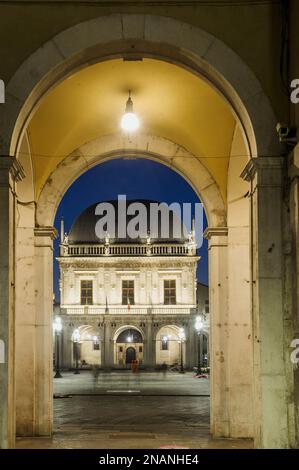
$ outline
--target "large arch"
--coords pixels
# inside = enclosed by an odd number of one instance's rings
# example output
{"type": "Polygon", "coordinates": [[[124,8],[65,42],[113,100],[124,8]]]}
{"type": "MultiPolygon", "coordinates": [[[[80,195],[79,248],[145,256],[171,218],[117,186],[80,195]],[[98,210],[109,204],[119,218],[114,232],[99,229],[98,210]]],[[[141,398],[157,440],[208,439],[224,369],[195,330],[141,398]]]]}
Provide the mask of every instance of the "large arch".
{"type": "Polygon", "coordinates": [[[143,330],[138,326],[131,324],[128,323],[123,325],[116,330],[113,335],[113,341],[116,342],[118,337],[122,332],[127,330],[129,329],[133,329],[139,332],[143,340],[145,339],[145,335],[143,330]]]}
{"type": "MultiPolygon", "coordinates": [[[[179,332],[180,326],[175,324],[162,324],[156,332],[155,344],[156,352],[156,364],[161,366],[164,362],[165,364],[170,365],[177,363],[178,365],[180,362],[180,353],[179,336],[179,332]],[[168,338],[167,344],[167,348],[164,353],[162,349],[162,338],[165,334],[168,338]]],[[[183,363],[185,363],[186,359],[186,350],[185,343],[182,347],[183,363]]]]}
{"type": "Polygon", "coordinates": [[[275,155],[279,150],[275,133],[276,120],[268,99],[262,89],[260,84],[245,62],[225,44],[210,34],[188,24],[166,17],[147,15],[116,14],[93,19],[76,25],[58,34],[29,57],[20,67],[7,85],[7,111],[0,146],[0,152],[4,155],[16,155],[27,123],[42,97],[47,93],[60,81],[64,79],[71,73],[88,64],[113,57],[138,56],[158,57],[178,64],[202,76],[226,98],[240,123],[245,135],[250,155],[275,155]]]}
{"type": "MultiPolygon", "coordinates": [[[[212,433],[216,436],[246,436],[254,434],[257,446],[288,447],[290,440],[287,427],[288,414],[283,400],[286,392],[285,372],[282,360],[277,361],[278,372],[270,367],[264,350],[260,349],[260,336],[270,345],[278,339],[280,356],[283,357],[284,345],[282,317],[281,273],[273,281],[273,262],[282,269],[282,263],[274,249],[270,262],[265,266],[256,261],[268,251],[270,240],[260,230],[263,218],[276,227],[274,246],[281,247],[281,221],[279,217],[281,207],[273,207],[273,190],[279,201],[282,161],[277,158],[262,158],[279,156],[280,151],[275,134],[276,120],[268,99],[251,70],[230,48],[213,36],[197,28],[170,18],[148,15],[113,15],[84,22],[60,33],[29,57],[22,65],[8,84],[5,123],[0,120],[4,131],[0,140],[0,154],[17,156],[27,124],[43,96],[70,74],[89,63],[120,56],[141,55],[173,62],[203,77],[225,97],[237,119],[242,130],[249,157],[258,157],[250,161],[243,176],[248,181],[253,181],[250,194],[255,198],[252,208],[251,229],[254,234],[251,253],[253,261],[254,279],[247,279],[251,293],[252,308],[246,304],[244,311],[250,317],[251,308],[254,326],[251,332],[251,320],[243,324],[248,337],[246,348],[251,348],[251,341],[254,336],[255,365],[255,388],[254,409],[256,425],[254,432],[249,410],[243,409],[244,399],[239,397],[243,384],[236,384],[227,364],[227,350],[232,356],[233,326],[228,307],[227,281],[229,277],[228,264],[228,230],[222,222],[210,227],[206,234],[209,239],[211,310],[214,314],[211,351],[215,374],[220,371],[219,377],[211,388],[214,401],[212,417],[212,433]],[[274,315],[277,320],[274,330],[269,331],[267,327],[274,315]],[[269,313],[269,291],[273,291],[272,297],[273,307],[269,313]],[[262,186],[262,190],[255,191],[258,182],[271,183],[262,186]],[[261,323],[260,309],[264,315],[261,323]],[[225,304],[225,311],[220,310],[225,304]],[[256,211],[257,206],[263,210],[256,211]]],[[[34,422],[23,427],[23,432],[36,435],[50,435],[52,427],[52,410],[49,401],[51,390],[49,383],[51,372],[51,363],[48,352],[52,348],[41,340],[51,330],[51,319],[48,312],[52,297],[51,286],[51,245],[55,232],[51,226],[39,225],[34,230],[35,277],[40,281],[35,308],[41,313],[37,323],[41,334],[35,346],[44,353],[38,356],[35,375],[40,377],[32,399],[29,395],[27,404],[34,422]],[[41,367],[46,363],[47,371],[41,367]]],[[[246,389],[251,400],[252,377],[249,370],[246,379],[246,389]]],[[[20,239],[19,250],[23,246],[20,239]]]]}
{"type": "Polygon", "coordinates": [[[215,181],[204,165],[189,152],[177,144],[161,137],[139,134],[129,140],[124,140],[122,136],[116,135],[105,136],[94,141],[90,142],[75,150],[59,164],[54,172],[50,175],[43,188],[37,202],[36,213],[36,222],[38,226],[53,226],[55,214],[59,204],[64,194],[77,177],[94,166],[107,160],[121,156],[129,158],[143,157],[155,160],[166,165],[183,176],[198,194],[205,207],[209,225],[215,227],[226,227],[226,211],[225,204],[215,181]]]}

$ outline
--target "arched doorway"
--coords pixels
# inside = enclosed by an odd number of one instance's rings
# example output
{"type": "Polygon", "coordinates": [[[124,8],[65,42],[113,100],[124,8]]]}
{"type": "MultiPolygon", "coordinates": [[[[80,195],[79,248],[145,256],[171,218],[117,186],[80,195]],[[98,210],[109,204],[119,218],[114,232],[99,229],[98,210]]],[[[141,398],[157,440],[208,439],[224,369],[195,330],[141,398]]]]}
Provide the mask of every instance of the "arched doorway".
{"type": "Polygon", "coordinates": [[[136,359],[136,350],[135,348],[130,346],[126,350],[126,363],[127,365],[131,365],[133,360],[134,362],[136,359]]]}
{"type": "MultiPolygon", "coordinates": [[[[200,38],[208,39],[206,62],[206,66],[204,69],[207,74],[209,69],[217,86],[219,83],[220,70],[225,70],[225,80],[222,80],[222,89],[230,89],[228,95],[236,113],[242,122],[242,129],[239,131],[241,136],[245,127],[246,133],[247,145],[250,141],[250,152],[246,152],[246,155],[254,156],[261,155],[279,155],[279,153],[273,145],[274,121],[273,114],[266,98],[261,90],[257,81],[245,64],[241,63],[244,74],[241,80],[238,73],[240,63],[240,59],[221,42],[210,37],[204,33],[192,27],[190,33],[193,40],[186,44],[181,44],[181,51],[190,50],[190,44],[193,44],[195,48],[199,47],[203,43],[200,38]],[[248,78],[247,86],[244,86],[244,76],[248,78]],[[227,65],[227,53],[231,59],[228,67],[227,65]],[[261,115],[263,118],[264,127],[260,125],[261,115]],[[257,95],[262,99],[256,99],[257,95]],[[269,131],[265,133],[265,127],[269,131]],[[246,102],[246,107],[242,104],[246,102]]],[[[246,259],[249,266],[248,239],[248,225],[247,230],[234,230],[241,228],[232,224],[232,230],[228,231],[226,224],[226,211],[219,213],[212,202],[209,213],[209,216],[217,222],[214,226],[210,226],[210,231],[206,234],[209,238],[211,247],[211,280],[210,285],[213,295],[211,299],[211,311],[214,316],[215,327],[219,322],[221,305],[226,305],[227,291],[229,291],[232,305],[222,315],[225,319],[224,324],[234,324],[230,321],[234,316],[234,308],[238,311],[239,286],[235,287],[227,282],[227,270],[233,271],[234,259],[240,259],[245,252],[244,260],[246,259]],[[245,241],[241,246],[235,244],[235,240],[239,237],[240,233],[245,241]],[[217,285],[222,289],[216,289],[217,285]],[[229,250],[227,249],[230,244],[229,250]]],[[[225,400],[226,403],[234,403],[240,395],[239,385],[228,379],[234,377],[234,367],[231,365],[230,371],[225,370],[217,360],[217,354],[224,350],[231,359],[233,359],[230,347],[223,335],[219,334],[217,328],[214,328],[213,337],[212,360],[219,369],[221,381],[217,383],[217,373],[215,379],[215,385],[214,390],[216,395],[213,397],[212,416],[214,415],[212,429],[214,435],[238,435],[242,434],[250,435],[252,432],[252,426],[247,424],[243,426],[241,432],[238,426],[238,420],[233,409],[226,409],[223,415],[220,408],[220,394],[221,384],[229,383],[234,385],[234,391],[224,386],[223,390],[225,397],[228,393],[232,395],[230,400],[225,400]],[[229,426],[225,425],[229,422],[229,426]]],[[[36,82],[34,83],[30,80],[23,80],[27,73],[30,75],[31,66],[22,68],[17,74],[15,79],[17,83],[30,84],[30,90],[27,89],[23,90],[24,97],[22,101],[11,104],[11,120],[7,125],[3,139],[2,144],[4,154],[9,154],[9,148],[14,155],[21,144],[20,129],[26,130],[25,121],[29,117],[28,108],[32,111],[33,105],[38,103],[40,96],[34,96],[34,93],[30,93],[34,87],[44,81],[44,76],[47,75],[47,84],[43,83],[41,87],[41,94],[57,81],[58,75],[45,72],[51,72],[54,65],[52,62],[46,71],[44,70],[36,75],[36,82]],[[18,114],[24,102],[30,94],[30,99],[26,104],[27,111],[23,109],[19,117],[17,125],[15,126],[18,114]],[[11,141],[11,135],[15,127],[15,135],[11,141]],[[26,114],[26,119],[22,119],[26,114]]],[[[35,235],[36,239],[36,255],[39,260],[46,259],[46,263],[36,263],[35,269],[38,273],[38,278],[44,280],[43,285],[40,289],[37,301],[33,300],[35,295],[32,295],[32,304],[35,305],[36,311],[41,312],[41,316],[46,318],[46,312],[50,312],[49,308],[52,296],[51,287],[45,279],[51,279],[51,274],[48,261],[52,255],[51,250],[47,250],[55,233],[48,225],[42,223],[34,229],[35,225],[35,217],[33,213],[31,232],[29,238],[35,235]],[[46,265],[46,272],[42,272],[46,265]]],[[[32,343],[31,352],[28,357],[38,357],[40,362],[36,363],[36,370],[33,374],[32,380],[41,391],[41,399],[48,403],[43,409],[48,408],[48,414],[43,425],[38,425],[39,420],[35,421],[39,411],[39,407],[31,406],[31,409],[35,410],[31,417],[28,415],[33,434],[43,434],[48,435],[51,431],[51,407],[49,404],[49,396],[51,396],[51,387],[45,387],[43,383],[39,380],[35,380],[34,373],[42,368],[44,364],[49,364],[48,356],[51,349],[50,343],[44,343],[38,339],[32,343]],[[44,356],[35,352],[35,348],[42,350],[41,344],[49,346],[44,349],[44,356]]],[[[140,15],[139,21],[151,25],[152,35],[151,40],[156,41],[155,31],[161,31],[161,24],[165,44],[171,44],[176,37],[175,42],[172,46],[177,47],[177,36],[176,32],[181,30],[182,24],[174,20],[157,18],[149,16],[144,22],[144,17],[140,15]],[[154,27],[158,20],[159,28],[154,27]]],[[[241,295],[242,299],[242,310],[244,317],[244,321],[243,325],[247,325],[248,331],[244,329],[244,333],[241,337],[248,338],[251,334],[251,326],[248,322],[248,318],[245,313],[250,311],[250,296],[258,300],[258,302],[253,302],[255,324],[259,324],[259,310],[258,305],[260,304],[266,308],[267,301],[266,296],[266,290],[258,290],[258,287],[253,286],[252,292],[244,287],[246,295],[241,295]]],[[[284,416],[288,416],[283,402],[272,394],[273,387],[266,385],[261,379],[260,367],[268,362],[258,361],[256,372],[256,382],[257,392],[255,396],[259,397],[262,389],[264,395],[272,397],[276,404],[276,398],[279,402],[279,415],[284,416]]],[[[281,433],[274,432],[271,424],[271,420],[265,418],[266,414],[260,413],[260,403],[256,403],[257,417],[258,427],[268,429],[263,435],[270,436],[268,442],[281,442],[281,433]]],[[[238,169],[236,163],[231,162],[230,175],[228,185],[234,194],[233,182],[237,181],[234,172],[238,169]]],[[[192,45],[190,52],[185,55],[195,58],[195,62],[202,64],[203,51],[194,50],[192,45]]],[[[69,44],[74,44],[74,50],[71,51],[70,56],[75,58],[78,45],[80,50],[87,47],[86,41],[81,42],[79,41],[69,41],[69,44]]],[[[50,336],[51,325],[51,319],[48,319],[48,323],[41,320],[41,325],[44,325],[44,334],[39,334],[42,338],[50,336]]],[[[61,65],[64,65],[71,60],[64,60],[65,55],[59,55],[56,60],[56,71],[59,75],[61,65]]],[[[250,282],[249,267],[241,267],[245,269],[246,274],[244,277],[244,272],[239,272],[238,279],[242,279],[248,283],[250,282]]],[[[272,292],[277,292],[277,302],[275,302],[278,318],[281,307],[281,302],[279,289],[272,288],[272,292]]],[[[229,199],[228,206],[228,210],[234,219],[234,211],[229,206],[231,200],[238,201],[238,197],[242,195],[243,191],[238,188],[238,194],[236,198],[229,199]]],[[[260,223],[259,219],[254,219],[252,223],[255,225],[253,232],[257,233],[260,223]]],[[[263,246],[267,244],[267,240],[262,239],[262,234],[258,233],[258,242],[263,246]]],[[[249,180],[257,170],[257,166],[246,173],[249,180]]],[[[17,372],[21,378],[22,373],[20,361],[17,361],[17,372]]],[[[29,398],[28,402],[32,402],[30,389],[33,389],[30,382],[27,392],[29,398]]],[[[123,15],[122,20],[130,24],[130,15],[123,15]]],[[[22,299],[17,299],[17,309],[21,310],[22,299]]],[[[22,380],[17,380],[17,389],[22,390],[22,380]]],[[[251,386],[246,377],[247,391],[250,395],[251,386]]],[[[202,186],[197,185],[198,189],[209,188],[209,182],[202,186]]],[[[255,344],[257,351],[256,357],[260,357],[259,344],[255,344]]],[[[35,63],[38,57],[28,58],[31,64],[35,63]]],[[[281,322],[278,322],[276,333],[281,332],[281,322]]],[[[144,40],[144,25],[140,30],[142,33],[140,39],[144,40]]],[[[251,410],[244,410],[244,416],[251,415],[251,410]]],[[[18,274],[18,280],[22,285],[22,276],[20,272],[18,274]]],[[[285,378],[282,378],[283,384],[282,388],[286,392],[285,378]]],[[[17,336],[20,327],[17,314],[17,336]]],[[[262,334],[267,336],[267,323],[262,334]]],[[[274,371],[270,371],[273,380],[276,380],[274,371]]],[[[256,433],[258,441],[260,440],[261,431],[256,433]]],[[[101,41],[98,40],[88,45],[93,46],[101,41]]],[[[102,18],[97,20],[101,25],[105,18],[102,18]]],[[[60,36],[57,43],[63,47],[60,36]]],[[[111,28],[111,35],[115,31],[119,28],[111,28]]],[[[264,197],[268,205],[271,198],[264,197]]],[[[130,28],[124,30],[129,32],[129,38],[132,39],[130,32],[130,28]]],[[[260,203],[260,207],[267,209],[266,205],[260,203]]],[[[279,346],[284,350],[283,340],[279,346]]],[[[285,436],[282,442],[287,443],[287,437],[285,436]]],[[[14,89],[15,83],[13,83],[9,86],[14,89]]],[[[22,240],[25,245],[26,243],[25,236],[22,240]]],[[[276,165],[276,170],[279,171],[279,165],[276,165]]],[[[279,224],[279,220],[275,220],[275,224],[279,224]]],[[[22,242],[18,245],[22,250],[22,242]]],[[[240,382],[244,384],[244,376],[240,382]]],[[[161,53],[162,55],[163,44],[161,44],[161,53]]],[[[34,363],[29,358],[29,364],[34,363]]],[[[242,203],[248,202],[243,198],[242,203]]],[[[271,172],[269,166],[266,171],[271,172]]],[[[279,239],[276,246],[280,246],[279,239]]],[[[101,26],[96,30],[101,31],[101,26]]],[[[29,152],[22,153],[26,156],[29,152]]],[[[260,253],[256,249],[254,253],[260,253]]],[[[222,360],[222,364],[228,362],[222,360]]],[[[20,429],[22,429],[22,423],[20,423],[20,429]]],[[[20,265],[18,270],[22,271],[20,265]]],[[[21,343],[19,338],[17,344],[21,343]]],[[[140,31],[137,27],[135,31],[140,31]]],[[[237,363],[233,365],[237,368],[237,363]]],[[[48,371],[48,381],[50,376],[48,371]]],[[[68,33],[72,34],[71,29],[68,33]]],[[[264,398],[263,403],[267,402],[264,398]]],[[[206,199],[209,200],[208,194],[206,199]]],[[[244,423],[241,418],[240,422],[244,423]]],[[[84,28],[84,36],[86,32],[84,28]]],[[[205,40],[203,44],[207,44],[205,40]]],[[[43,218],[39,220],[42,222],[43,218]]]]}
{"type": "Polygon", "coordinates": [[[130,367],[132,360],[137,360],[139,365],[142,366],[144,358],[143,338],[142,334],[136,327],[124,326],[114,334],[115,339],[114,344],[114,363],[116,367],[124,368],[129,366],[130,367]]]}
{"type": "Polygon", "coordinates": [[[187,363],[186,362],[186,351],[185,342],[182,346],[179,337],[179,326],[173,325],[166,325],[159,329],[157,333],[156,340],[156,364],[159,366],[166,364],[169,366],[180,365],[182,361],[181,354],[183,354],[183,364],[187,363]]]}
{"type": "MultiPolygon", "coordinates": [[[[72,335],[73,351],[73,363],[68,365],[67,360],[63,361],[65,367],[76,366],[76,360],[78,360],[81,368],[91,368],[95,366],[100,367],[101,365],[101,343],[99,335],[99,331],[96,327],[89,325],[80,325],[76,328],[79,346],[80,347],[76,346],[74,339],[74,331],[72,335]]],[[[69,355],[66,343],[64,353],[66,359],[69,355]]],[[[67,317],[63,320],[67,323],[67,317]]]]}
{"type": "MultiPolygon", "coordinates": [[[[76,176],[86,170],[86,160],[89,159],[88,166],[113,158],[121,153],[127,156],[136,158],[140,155],[157,160],[172,167],[183,175],[197,190],[207,209],[207,215],[210,226],[214,226],[215,230],[209,232],[208,236],[213,237],[212,250],[209,255],[219,261],[220,256],[221,269],[214,270],[215,274],[211,276],[211,282],[220,284],[221,288],[212,292],[221,297],[221,305],[227,305],[228,285],[227,281],[229,277],[225,275],[225,282],[216,278],[221,275],[229,268],[226,264],[226,248],[228,244],[227,235],[228,235],[225,203],[218,184],[206,167],[197,157],[175,142],[145,134],[132,138],[124,143],[124,139],[118,136],[112,135],[98,139],[77,150],[66,158],[69,161],[62,161],[52,173],[46,182],[40,195],[37,211],[37,218],[40,225],[52,225],[55,210],[63,192],[76,176]],[[177,158],[173,158],[173,154],[177,154],[177,158]],[[83,159],[79,156],[83,154],[83,159]]],[[[225,416],[229,411],[215,405],[217,397],[221,400],[217,388],[213,387],[216,395],[212,399],[212,418],[214,434],[226,434],[224,427],[228,425],[225,416]],[[222,423],[219,427],[217,423],[222,423]]],[[[240,144],[245,156],[247,150],[242,137],[242,133],[239,128],[236,134],[235,151],[240,152],[240,144]]],[[[222,364],[215,361],[214,375],[211,380],[217,380],[222,364]]],[[[250,347],[249,342],[251,325],[249,320],[247,324],[247,335],[243,331],[242,335],[247,336],[246,347],[250,347]]],[[[247,387],[250,394],[252,385],[248,368],[247,387]]],[[[244,198],[243,203],[245,207],[244,218],[248,213],[248,201],[244,198]]],[[[228,346],[220,344],[223,339],[220,335],[217,340],[219,348],[225,348],[228,346]]],[[[249,249],[246,241],[242,247],[244,253],[249,249]]],[[[213,319],[216,325],[219,321],[215,312],[213,319]]],[[[221,380],[218,385],[225,388],[225,381],[221,380]]],[[[249,233],[244,233],[244,240],[249,240],[249,233]]],[[[247,431],[241,431],[250,434],[249,430],[251,425],[247,423],[247,431]]],[[[241,288],[248,291],[248,286],[244,283],[241,288]]],[[[246,411],[246,421],[250,415],[250,410],[246,411]]],[[[241,183],[237,191],[244,191],[241,183]]],[[[217,311],[217,315],[222,316],[223,312],[217,311]]],[[[232,315],[236,315],[237,311],[231,311],[232,315]]],[[[237,422],[241,417],[233,417],[237,422]]],[[[236,434],[240,432],[236,424],[236,434]]],[[[117,363],[121,360],[117,358],[115,362],[117,363]]],[[[212,261],[211,266],[215,266],[212,261]]],[[[215,299],[217,304],[219,299],[215,299]]]]}

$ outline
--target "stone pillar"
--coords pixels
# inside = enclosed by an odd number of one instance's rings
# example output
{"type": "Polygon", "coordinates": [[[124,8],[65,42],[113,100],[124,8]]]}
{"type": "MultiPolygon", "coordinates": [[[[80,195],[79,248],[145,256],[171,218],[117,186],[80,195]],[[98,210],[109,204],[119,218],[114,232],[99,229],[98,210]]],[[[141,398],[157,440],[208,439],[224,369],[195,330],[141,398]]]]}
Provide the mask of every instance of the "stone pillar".
{"type": "Polygon", "coordinates": [[[53,318],[53,240],[57,235],[56,229],[52,227],[39,227],[35,229],[35,255],[36,277],[37,281],[36,286],[36,316],[35,323],[36,327],[35,336],[35,435],[40,436],[50,436],[52,432],[53,418],[53,334],[52,326],[53,318]]]}
{"type": "Polygon", "coordinates": [[[7,156],[0,156],[0,212],[1,216],[0,233],[0,284],[1,288],[0,303],[0,338],[2,349],[4,353],[0,363],[0,448],[10,448],[14,447],[15,437],[15,372],[14,368],[15,360],[15,346],[14,342],[15,330],[14,306],[15,298],[15,230],[16,224],[15,185],[16,181],[20,181],[24,176],[23,169],[19,163],[15,158],[7,156]]]}
{"type": "MultiPolygon", "coordinates": [[[[35,292],[36,285],[35,272],[35,253],[34,240],[35,208],[34,204],[18,205],[18,223],[16,237],[16,284],[15,315],[16,330],[15,334],[16,348],[15,368],[16,378],[16,436],[33,436],[35,433],[35,412],[34,408],[35,376],[35,318],[36,314],[35,305],[36,301],[35,292]]],[[[24,198],[23,194],[22,200],[30,202],[29,197],[24,198]]]]}
{"type": "Polygon", "coordinates": [[[62,342],[62,349],[61,364],[62,368],[67,369],[65,370],[72,368],[73,366],[73,346],[72,335],[74,328],[75,327],[70,327],[67,322],[67,317],[66,319],[64,315],[63,321],[62,342]]]}
{"type": "Polygon", "coordinates": [[[156,342],[154,337],[153,336],[153,326],[152,319],[147,321],[145,334],[146,336],[144,345],[145,351],[144,365],[149,368],[154,368],[156,364],[155,365],[156,359],[156,342]]]}
{"type": "Polygon", "coordinates": [[[114,359],[113,355],[114,355],[113,347],[114,347],[112,335],[110,322],[106,320],[105,319],[104,332],[104,339],[105,337],[104,346],[105,350],[104,351],[104,368],[109,368],[113,367],[114,363],[114,359]]]}
{"type": "MultiPolygon", "coordinates": [[[[291,297],[290,301],[291,305],[291,315],[292,335],[291,340],[299,339],[299,242],[298,244],[299,236],[299,144],[297,144],[290,158],[289,177],[291,182],[290,187],[290,227],[286,227],[289,229],[290,243],[291,245],[289,261],[290,266],[289,279],[289,287],[288,291],[291,293],[291,297]]],[[[294,414],[295,424],[294,443],[292,447],[299,448],[299,369],[298,364],[292,364],[291,378],[293,382],[294,392],[294,414]]],[[[294,350],[292,347],[292,353],[294,350]]]]}
{"type": "Polygon", "coordinates": [[[200,364],[201,368],[203,364],[203,335],[204,334],[200,333],[199,338],[199,359],[198,357],[200,364]]]}
{"type": "Polygon", "coordinates": [[[247,165],[241,176],[251,183],[251,242],[252,264],[252,294],[253,340],[254,362],[254,400],[255,448],[288,448],[290,444],[289,440],[288,417],[291,410],[286,377],[287,362],[289,358],[286,352],[285,337],[283,284],[285,275],[282,233],[282,208],[283,158],[279,157],[264,158],[253,158],[247,165]]]}
{"type": "Polygon", "coordinates": [[[186,353],[185,360],[185,366],[186,368],[192,370],[194,366],[195,368],[197,365],[196,355],[197,347],[197,341],[198,343],[197,333],[195,330],[195,317],[192,316],[192,317],[188,324],[186,333],[185,355],[186,353]]]}
{"type": "Polygon", "coordinates": [[[105,329],[106,331],[105,323],[105,319],[104,319],[101,325],[101,337],[100,335],[101,341],[100,345],[101,349],[101,368],[103,368],[104,369],[106,364],[105,361],[105,347],[106,349],[105,342],[105,329]]]}
{"type": "Polygon", "coordinates": [[[229,333],[228,354],[229,368],[228,375],[230,394],[229,412],[230,416],[230,437],[240,438],[245,437],[253,437],[254,433],[253,425],[253,350],[252,327],[250,292],[251,288],[249,233],[249,198],[242,198],[243,204],[233,210],[242,210],[244,221],[239,215],[239,222],[230,213],[230,207],[228,207],[228,299],[229,333]]]}
{"type": "Polygon", "coordinates": [[[214,437],[230,437],[229,406],[228,369],[229,368],[228,357],[228,296],[227,261],[227,237],[228,231],[226,227],[223,228],[208,228],[205,232],[204,236],[209,240],[209,267],[210,311],[210,329],[211,340],[210,344],[211,380],[211,432],[214,437]]]}

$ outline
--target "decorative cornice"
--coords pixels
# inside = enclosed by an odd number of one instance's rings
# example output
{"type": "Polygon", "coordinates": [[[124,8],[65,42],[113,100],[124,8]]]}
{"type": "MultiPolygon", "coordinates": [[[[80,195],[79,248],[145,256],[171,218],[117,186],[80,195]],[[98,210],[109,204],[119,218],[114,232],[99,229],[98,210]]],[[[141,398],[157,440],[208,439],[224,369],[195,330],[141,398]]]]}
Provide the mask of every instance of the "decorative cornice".
{"type": "Polygon", "coordinates": [[[25,177],[25,173],[23,168],[19,161],[14,157],[10,156],[0,156],[0,172],[3,171],[7,171],[16,182],[20,181],[25,177]]]}
{"type": "Polygon", "coordinates": [[[284,165],[285,160],[284,157],[278,156],[272,157],[259,157],[251,158],[246,165],[241,174],[240,177],[246,181],[252,181],[258,171],[264,169],[281,169],[284,165]]]}
{"type": "Polygon", "coordinates": [[[34,231],[34,235],[38,237],[49,237],[53,240],[57,238],[58,236],[58,232],[56,228],[55,227],[47,226],[45,227],[35,227],[34,231]]]}
{"type": "Polygon", "coordinates": [[[151,267],[163,268],[167,267],[169,268],[176,267],[191,267],[197,264],[198,258],[192,257],[177,258],[174,260],[173,258],[169,259],[145,258],[112,258],[87,257],[85,258],[63,257],[58,257],[58,262],[62,268],[72,267],[76,269],[92,269],[105,267],[122,269],[124,266],[126,270],[144,267],[148,268],[151,267]]]}
{"type": "Polygon", "coordinates": [[[203,234],[204,238],[208,239],[208,240],[215,236],[219,237],[220,236],[227,236],[228,234],[228,228],[226,227],[207,227],[203,234]]]}

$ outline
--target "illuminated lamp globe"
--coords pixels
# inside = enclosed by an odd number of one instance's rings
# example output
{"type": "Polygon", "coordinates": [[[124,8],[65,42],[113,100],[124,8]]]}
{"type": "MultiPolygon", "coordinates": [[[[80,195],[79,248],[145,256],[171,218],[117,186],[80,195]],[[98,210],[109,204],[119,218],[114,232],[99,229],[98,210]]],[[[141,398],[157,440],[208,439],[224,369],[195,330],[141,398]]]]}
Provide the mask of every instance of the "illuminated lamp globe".
{"type": "Polygon", "coordinates": [[[124,131],[129,132],[134,132],[138,129],[140,124],[137,116],[133,111],[133,102],[130,95],[130,91],[129,93],[129,97],[126,103],[125,113],[122,118],[121,121],[121,127],[124,131]]]}

